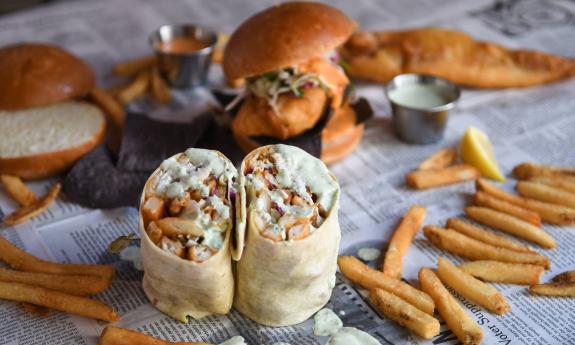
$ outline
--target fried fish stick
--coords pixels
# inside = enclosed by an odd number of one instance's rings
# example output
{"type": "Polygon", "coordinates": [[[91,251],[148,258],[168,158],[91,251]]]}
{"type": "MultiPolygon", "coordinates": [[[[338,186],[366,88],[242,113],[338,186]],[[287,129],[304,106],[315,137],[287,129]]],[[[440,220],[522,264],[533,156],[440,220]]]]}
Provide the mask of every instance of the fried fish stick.
{"type": "Polygon", "coordinates": [[[32,272],[67,275],[83,275],[96,276],[111,280],[114,274],[114,267],[110,265],[72,264],[65,264],[55,263],[39,259],[32,255],[27,253],[13,245],[7,240],[0,235],[0,259],[15,269],[25,271],[32,272]]]}
{"type": "Polygon", "coordinates": [[[508,263],[496,261],[482,260],[484,261],[477,261],[465,262],[459,265],[459,268],[477,278],[487,281],[523,285],[533,285],[538,284],[541,276],[544,272],[544,268],[540,266],[528,264],[508,263]]]}
{"type": "Polygon", "coordinates": [[[203,342],[170,342],[158,339],[148,335],[131,330],[121,328],[107,325],[104,329],[100,336],[99,345],[171,345],[211,345],[203,342]]]}
{"type": "Polygon", "coordinates": [[[397,322],[422,338],[429,339],[439,334],[440,326],[439,321],[430,315],[425,313],[393,294],[382,289],[372,289],[370,295],[370,297],[377,309],[383,313],[387,317],[397,322]]]}
{"type": "Polygon", "coordinates": [[[403,258],[412,241],[413,237],[421,227],[426,214],[426,208],[419,206],[412,206],[404,216],[400,224],[394,233],[389,243],[382,269],[383,273],[390,278],[401,279],[402,268],[403,264],[403,258]]]}
{"type": "Polygon", "coordinates": [[[551,186],[534,182],[524,181],[519,181],[515,187],[522,196],[554,204],[575,208],[575,193],[571,193],[551,186]]]}
{"type": "Polygon", "coordinates": [[[42,273],[17,271],[3,268],[0,268],[0,281],[7,282],[12,282],[41,287],[80,296],[93,295],[102,292],[110,285],[111,281],[102,277],[82,275],[59,275],[42,273]]]}
{"type": "Polygon", "coordinates": [[[528,247],[488,230],[470,223],[461,219],[449,218],[447,222],[447,228],[454,230],[474,239],[496,247],[499,247],[521,252],[533,252],[528,247]]]}
{"type": "Polygon", "coordinates": [[[541,295],[554,296],[575,297],[575,283],[550,283],[546,284],[540,284],[529,287],[530,292],[536,294],[541,295]]]}
{"type": "Polygon", "coordinates": [[[553,282],[558,283],[575,283],[575,271],[567,271],[555,276],[552,280],[553,282]]]}
{"type": "Polygon", "coordinates": [[[549,269],[550,263],[548,258],[537,253],[519,252],[503,248],[493,246],[479,241],[464,235],[454,230],[441,228],[434,226],[425,226],[423,230],[425,237],[433,244],[441,249],[445,250],[454,254],[474,260],[491,260],[514,263],[523,263],[539,265],[549,269]]]}
{"type": "Polygon", "coordinates": [[[425,293],[400,280],[393,279],[386,276],[380,271],[372,269],[353,256],[338,256],[338,265],[342,273],[353,282],[367,289],[379,288],[391,292],[414,306],[425,313],[432,315],[435,307],[433,300],[425,293]]]}
{"type": "Polygon", "coordinates": [[[119,320],[119,317],[113,309],[102,302],[68,294],[58,291],[17,283],[0,282],[0,299],[23,302],[66,312],[104,321],[113,322],[119,320]]]}
{"type": "Polygon", "coordinates": [[[424,189],[441,186],[477,179],[480,175],[479,171],[471,165],[463,164],[458,164],[444,169],[436,170],[416,170],[406,175],[406,182],[408,186],[417,189],[424,189]]]}
{"type": "Polygon", "coordinates": [[[557,188],[571,193],[575,193],[575,181],[564,180],[555,176],[550,177],[542,176],[533,177],[528,179],[528,181],[535,182],[543,184],[557,188]]]}
{"type": "Polygon", "coordinates": [[[444,148],[433,154],[426,159],[418,166],[417,170],[437,170],[445,168],[451,165],[455,160],[457,156],[456,150],[452,148],[444,148]]]}
{"type": "Polygon", "coordinates": [[[488,208],[480,207],[466,207],[465,212],[467,216],[476,221],[527,240],[535,243],[545,248],[555,248],[556,244],[555,239],[541,229],[531,224],[509,215],[488,208]]]}
{"type": "Polygon", "coordinates": [[[524,208],[537,212],[543,221],[554,224],[561,225],[568,225],[575,224],[575,209],[531,199],[524,198],[516,195],[511,194],[496,187],[490,183],[482,179],[476,180],[476,189],[483,191],[493,196],[511,203],[524,208]]]}
{"type": "Polygon", "coordinates": [[[541,227],[541,218],[537,212],[531,211],[508,202],[497,198],[492,196],[487,193],[478,190],[474,196],[474,205],[486,207],[499,211],[518,218],[528,222],[536,226],[541,227]]]}
{"type": "Polygon", "coordinates": [[[503,295],[493,287],[480,281],[451,263],[443,257],[438,257],[438,268],[437,273],[441,281],[452,287],[468,299],[482,306],[490,311],[499,315],[502,315],[510,311],[511,309],[507,301],[503,295]]]}
{"type": "Polygon", "coordinates": [[[571,179],[571,181],[575,181],[575,168],[571,168],[551,166],[541,165],[536,164],[532,163],[522,163],[513,168],[512,172],[518,179],[523,180],[538,176],[550,176],[565,175],[565,177],[571,179]]]}
{"type": "Polygon", "coordinates": [[[155,64],[156,60],[155,56],[151,55],[133,59],[114,65],[113,70],[114,73],[120,76],[127,77],[131,77],[144,70],[149,68],[155,64]]]}
{"type": "Polygon", "coordinates": [[[432,297],[436,304],[439,313],[441,317],[447,324],[451,330],[464,345],[472,345],[480,344],[483,338],[483,334],[482,330],[479,326],[464,310],[443,285],[440,280],[433,271],[428,268],[422,268],[419,273],[419,279],[423,290],[432,297]]]}
{"type": "Polygon", "coordinates": [[[3,186],[6,191],[19,205],[24,207],[29,206],[37,202],[37,197],[34,192],[29,189],[23,182],[19,177],[10,175],[0,175],[0,180],[3,186]]]}

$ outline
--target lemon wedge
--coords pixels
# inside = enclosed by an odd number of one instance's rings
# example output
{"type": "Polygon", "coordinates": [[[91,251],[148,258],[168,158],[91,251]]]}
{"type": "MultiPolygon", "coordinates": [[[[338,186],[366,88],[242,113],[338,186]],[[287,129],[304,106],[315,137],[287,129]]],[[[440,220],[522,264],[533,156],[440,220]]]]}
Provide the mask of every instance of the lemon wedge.
{"type": "Polygon", "coordinates": [[[492,146],[487,135],[478,129],[470,125],[466,130],[460,142],[460,151],[462,159],[464,162],[473,166],[479,170],[482,176],[499,181],[504,182],[505,178],[501,172],[494,156],[492,146]]]}

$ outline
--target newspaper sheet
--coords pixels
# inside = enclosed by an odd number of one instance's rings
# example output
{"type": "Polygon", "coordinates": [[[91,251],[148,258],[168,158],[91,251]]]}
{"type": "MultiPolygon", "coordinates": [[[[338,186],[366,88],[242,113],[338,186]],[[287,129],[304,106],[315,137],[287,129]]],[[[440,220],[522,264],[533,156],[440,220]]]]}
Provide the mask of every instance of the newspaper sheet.
{"type": "MultiPolygon", "coordinates": [[[[562,165],[575,165],[575,117],[571,115],[575,105],[575,80],[535,88],[492,91],[464,90],[459,106],[452,114],[445,138],[441,143],[424,146],[408,145],[397,140],[392,131],[389,106],[380,86],[358,84],[358,94],[368,97],[377,115],[368,123],[361,144],[351,156],[331,167],[342,187],[340,221],[343,237],[340,253],[355,255],[360,248],[384,248],[400,218],[410,205],[419,204],[428,207],[427,224],[442,224],[448,217],[461,215],[474,189],[471,183],[424,191],[409,190],[404,183],[404,175],[430,154],[442,147],[455,145],[467,127],[473,125],[487,133],[491,139],[503,171],[508,173],[515,164],[525,161],[562,165]]],[[[62,262],[111,263],[116,264],[118,275],[109,290],[95,297],[109,304],[123,316],[118,326],[136,329],[171,341],[198,340],[219,343],[235,335],[242,335],[249,344],[272,344],[280,340],[292,344],[324,344],[328,338],[312,336],[313,319],[292,327],[271,328],[256,324],[234,311],[225,316],[212,316],[182,324],[160,313],[149,304],[141,287],[142,273],[131,263],[105,251],[107,244],[119,235],[137,231],[137,210],[130,208],[110,210],[90,210],[60,199],[46,213],[30,222],[10,228],[3,226],[1,235],[39,257],[62,262]]],[[[64,46],[86,59],[96,69],[101,86],[118,82],[109,72],[114,62],[148,53],[147,34],[163,23],[193,22],[230,32],[247,16],[277,1],[194,1],[174,0],[167,2],[131,1],[99,1],[57,2],[0,18],[0,37],[3,44],[22,41],[48,41],[64,46]]],[[[539,49],[568,56],[575,56],[575,3],[571,1],[523,0],[465,2],[452,0],[402,1],[330,1],[368,29],[390,29],[434,25],[463,30],[478,38],[495,41],[509,46],[539,49]]],[[[454,295],[483,328],[486,344],[558,344],[575,343],[574,300],[565,298],[535,298],[522,286],[495,284],[510,301],[513,311],[502,317],[495,316],[451,290],[454,295]]],[[[0,305],[0,345],[28,344],[96,344],[104,323],[56,312],[45,318],[29,316],[19,304],[2,301],[0,305]]],[[[377,313],[365,299],[365,292],[339,276],[328,307],[338,313],[346,326],[353,326],[369,332],[383,344],[457,344],[457,340],[442,322],[441,333],[429,342],[419,338],[377,313]]],[[[424,266],[435,266],[438,256],[442,255],[457,263],[462,259],[439,250],[418,234],[407,254],[404,270],[404,278],[417,287],[417,271],[424,266]]],[[[543,225],[558,242],[557,249],[540,251],[551,258],[552,267],[541,280],[546,281],[559,272],[575,269],[572,249],[575,245],[574,230],[543,225]]],[[[10,213],[17,205],[0,190],[0,216],[10,213]]],[[[55,180],[29,183],[35,192],[42,195],[55,180]]],[[[222,83],[220,66],[213,66],[210,83],[217,86],[222,83]]],[[[510,181],[502,187],[511,190],[514,183],[510,181]]],[[[369,264],[379,265],[379,259],[369,264]]]]}

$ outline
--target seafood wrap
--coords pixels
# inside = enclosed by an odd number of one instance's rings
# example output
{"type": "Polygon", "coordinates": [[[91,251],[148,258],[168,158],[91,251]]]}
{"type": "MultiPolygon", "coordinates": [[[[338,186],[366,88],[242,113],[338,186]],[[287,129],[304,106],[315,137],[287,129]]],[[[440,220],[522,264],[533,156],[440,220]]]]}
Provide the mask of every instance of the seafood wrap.
{"type": "Polygon", "coordinates": [[[245,181],[246,207],[245,214],[247,218],[245,234],[237,245],[244,250],[237,264],[235,308],[249,318],[264,325],[277,326],[291,325],[303,321],[322,308],[329,299],[335,283],[337,255],[341,236],[338,221],[339,187],[335,178],[321,161],[296,147],[284,145],[270,145],[253,150],[244,160],[241,167],[241,172],[245,181]]]}
{"type": "Polygon", "coordinates": [[[164,313],[176,319],[186,322],[188,316],[199,318],[212,314],[226,314],[232,306],[234,290],[231,255],[232,249],[230,243],[235,223],[235,197],[238,186],[238,172],[231,162],[220,152],[201,149],[188,149],[183,153],[177,154],[163,162],[147,181],[140,203],[140,216],[141,250],[144,269],[143,288],[150,302],[164,313]]]}

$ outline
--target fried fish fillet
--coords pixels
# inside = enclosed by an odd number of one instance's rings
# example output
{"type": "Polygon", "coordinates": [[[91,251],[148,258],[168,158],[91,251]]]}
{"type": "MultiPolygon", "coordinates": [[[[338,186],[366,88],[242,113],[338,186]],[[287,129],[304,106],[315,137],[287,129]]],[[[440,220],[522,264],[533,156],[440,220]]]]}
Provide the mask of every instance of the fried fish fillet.
{"type": "Polygon", "coordinates": [[[547,83],[575,75],[575,60],[535,51],[525,50],[511,50],[493,43],[476,41],[470,36],[462,32],[438,28],[424,28],[406,31],[370,32],[359,32],[354,34],[341,50],[342,57],[350,64],[349,70],[351,77],[384,83],[400,73],[416,73],[436,75],[462,85],[480,88],[492,88],[523,87],[547,83]]]}

